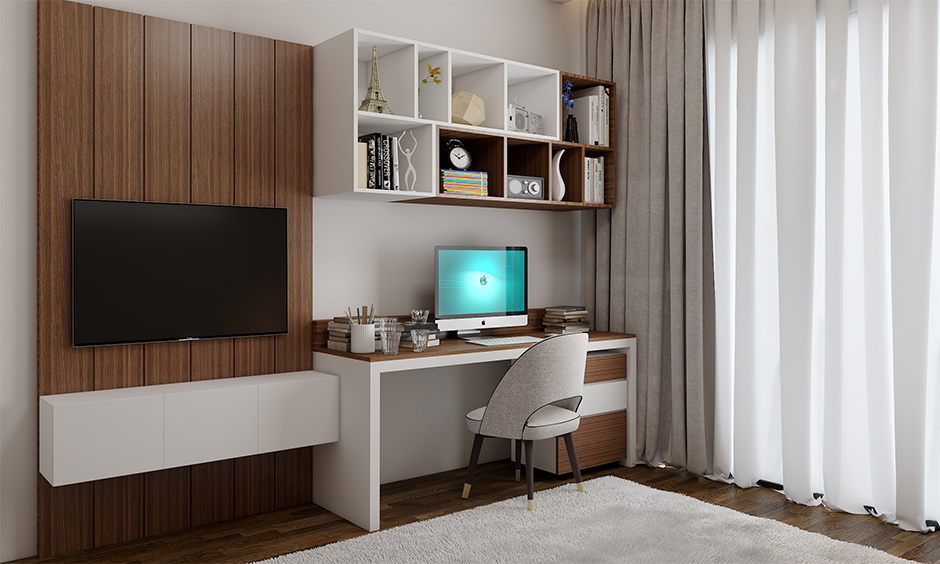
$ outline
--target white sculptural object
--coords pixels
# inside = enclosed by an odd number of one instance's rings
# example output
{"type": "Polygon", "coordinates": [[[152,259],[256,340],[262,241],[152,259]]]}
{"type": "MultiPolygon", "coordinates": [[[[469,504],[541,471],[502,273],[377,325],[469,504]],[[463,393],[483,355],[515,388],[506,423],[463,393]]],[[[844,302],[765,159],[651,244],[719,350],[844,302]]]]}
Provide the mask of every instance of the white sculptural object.
{"type": "Polygon", "coordinates": [[[416,170],[412,163],[411,158],[418,145],[417,141],[412,130],[403,133],[398,139],[399,150],[404,154],[407,161],[407,169],[404,176],[405,185],[408,191],[413,191],[416,183],[416,170]],[[404,147],[403,140],[406,134],[410,134],[414,144],[414,147],[408,149],[404,147]]]}

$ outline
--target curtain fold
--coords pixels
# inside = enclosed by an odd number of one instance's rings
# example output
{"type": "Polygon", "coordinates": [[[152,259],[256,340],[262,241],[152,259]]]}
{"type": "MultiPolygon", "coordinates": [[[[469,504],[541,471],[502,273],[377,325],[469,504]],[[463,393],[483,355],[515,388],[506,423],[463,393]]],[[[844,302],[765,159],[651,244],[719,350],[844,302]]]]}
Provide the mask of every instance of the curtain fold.
{"type": "Polygon", "coordinates": [[[938,10],[936,2],[864,0],[706,0],[708,81],[712,125],[716,284],[716,382],[715,475],[743,486],[779,484],[788,498],[804,504],[824,503],[840,510],[878,515],[908,530],[936,530],[940,495],[935,479],[940,466],[940,415],[935,408],[940,397],[940,252],[935,224],[938,151],[938,10]]]}
{"type": "Polygon", "coordinates": [[[637,413],[627,415],[637,417],[637,458],[653,465],[665,464],[685,468],[700,475],[712,472],[714,425],[714,280],[710,216],[711,204],[705,107],[704,42],[704,5],[700,2],[636,0],[589,0],[587,8],[587,74],[618,83],[617,146],[617,208],[587,213],[582,223],[585,261],[585,297],[596,329],[637,333],[637,413]]]}

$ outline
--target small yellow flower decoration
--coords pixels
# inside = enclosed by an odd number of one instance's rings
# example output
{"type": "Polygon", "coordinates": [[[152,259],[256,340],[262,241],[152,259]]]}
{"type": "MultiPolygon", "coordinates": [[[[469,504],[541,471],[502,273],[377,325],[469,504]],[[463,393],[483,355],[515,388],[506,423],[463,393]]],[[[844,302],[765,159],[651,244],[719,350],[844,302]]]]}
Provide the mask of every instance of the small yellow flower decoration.
{"type": "Polygon", "coordinates": [[[429,63],[427,66],[427,76],[421,80],[421,82],[418,86],[418,94],[420,97],[421,90],[421,86],[428,83],[429,81],[433,81],[436,84],[441,84],[440,75],[441,75],[441,71],[440,67],[432,67],[429,63]]]}

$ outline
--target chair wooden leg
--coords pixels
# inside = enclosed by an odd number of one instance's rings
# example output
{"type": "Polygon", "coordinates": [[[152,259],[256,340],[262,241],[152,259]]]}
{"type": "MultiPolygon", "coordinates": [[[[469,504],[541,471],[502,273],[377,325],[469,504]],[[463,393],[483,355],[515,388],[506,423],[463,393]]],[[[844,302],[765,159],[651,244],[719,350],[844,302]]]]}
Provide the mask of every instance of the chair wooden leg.
{"type": "Polygon", "coordinates": [[[519,482],[521,477],[521,473],[520,468],[521,468],[522,446],[522,440],[515,440],[515,481],[519,482]]]}
{"type": "Polygon", "coordinates": [[[467,499],[469,495],[473,479],[473,477],[478,461],[484,437],[484,435],[476,434],[474,438],[468,470],[462,495],[462,499],[467,499]]]}
{"type": "Polygon", "coordinates": [[[570,433],[564,435],[565,444],[569,459],[573,472],[578,491],[583,492],[584,490],[580,471],[574,446],[572,434],[570,433]]]}
{"type": "Polygon", "coordinates": [[[525,448],[525,461],[527,484],[527,490],[528,510],[531,511],[534,509],[534,469],[533,458],[534,444],[532,440],[527,440],[522,442],[525,448]]]}

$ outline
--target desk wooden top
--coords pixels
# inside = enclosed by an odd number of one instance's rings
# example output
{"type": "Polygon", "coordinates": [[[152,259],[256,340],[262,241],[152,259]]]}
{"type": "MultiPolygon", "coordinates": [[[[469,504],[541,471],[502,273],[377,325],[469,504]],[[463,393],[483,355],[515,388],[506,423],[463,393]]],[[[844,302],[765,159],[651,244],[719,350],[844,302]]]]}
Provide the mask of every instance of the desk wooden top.
{"type": "MultiPolygon", "coordinates": [[[[440,345],[429,347],[426,352],[414,352],[408,348],[401,347],[397,355],[386,355],[379,350],[370,354],[359,354],[333,350],[321,345],[314,345],[313,352],[322,353],[345,357],[368,362],[375,362],[404,359],[461,354],[516,348],[527,348],[534,343],[526,343],[498,346],[484,346],[472,344],[463,339],[457,338],[449,338],[441,340],[440,345]]],[[[635,338],[635,334],[589,331],[589,342],[635,338]]],[[[547,334],[541,331],[526,331],[505,335],[492,335],[500,337],[526,335],[544,339],[547,334]]]]}

